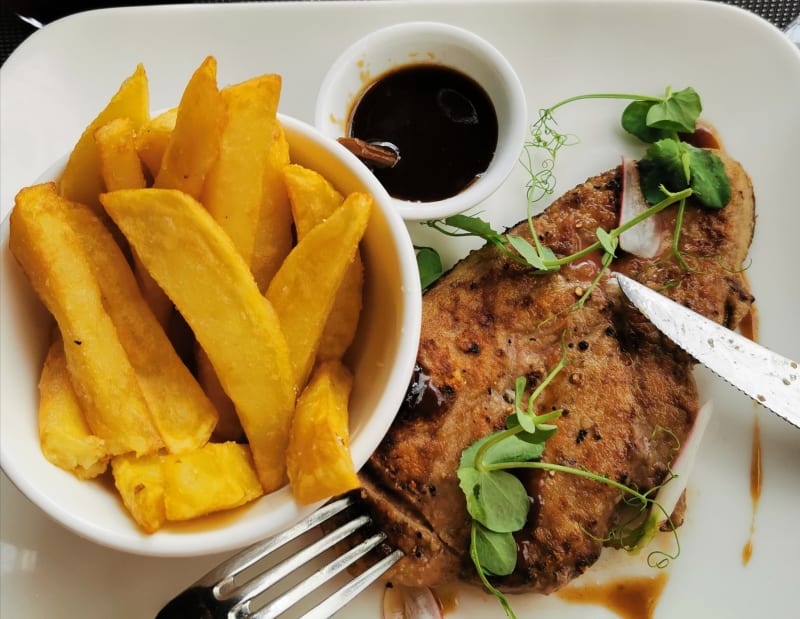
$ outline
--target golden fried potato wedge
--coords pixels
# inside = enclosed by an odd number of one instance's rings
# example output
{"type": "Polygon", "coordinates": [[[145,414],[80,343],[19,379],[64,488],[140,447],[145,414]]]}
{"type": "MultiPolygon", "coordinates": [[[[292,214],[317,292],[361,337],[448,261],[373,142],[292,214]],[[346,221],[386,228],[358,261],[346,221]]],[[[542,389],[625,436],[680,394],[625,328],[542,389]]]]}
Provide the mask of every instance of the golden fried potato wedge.
{"type": "MultiPolygon", "coordinates": [[[[225,122],[221,135],[219,155],[207,176],[200,201],[232,240],[247,264],[251,264],[262,204],[263,182],[273,138],[282,78],[275,74],[261,76],[224,88],[221,92],[226,111],[225,122]]],[[[241,437],[242,429],[232,401],[224,392],[206,354],[198,347],[197,355],[198,377],[204,389],[212,399],[221,415],[214,435],[216,440],[237,440],[241,437]]]]}
{"type": "Polygon", "coordinates": [[[206,178],[200,201],[230,237],[247,263],[251,262],[262,202],[263,182],[275,124],[281,85],[281,77],[270,73],[224,88],[221,93],[226,112],[220,141],[219,154],[206,178]]]}
{"type": "Polygon", "coordinates": [[[275,311],[260,293],[248,267],[230,239],[201,205],[182,191],[152,189],[124,190],[101,195],[101,201],[155,279],[165,291],[192,329],[199,343],[207,354],[226,392],[233,400],[252,450],[259,478],[267,493],[285,484],[285,453],[296,391],[293,381],[287,343],[275,311]]]}
{"type": "Polygon", "coordinates": [[[95,140],[95,131],[103,125],[117,118],[128,118],[136,130],[149,119],[149,100],[148,81],[143,65],[138,65],[134,73],[122,83],[118,91],[111,99],[107,105],[89,125],[85,130],[74,147],[59,181],[59,192],[67,199],[85,204],[100,212],[98,197],[105,189],[100,167],[99,157],[95,140]]]}
{"type": "MultiPolygon", "coordinates": [[[[329,216],[343,201],[343,197],[328,180],[317,172],[296,164],[285,166],[282,172],[289,196],[298,239],[302,239],[315,226],[329,216]]],[[[337,359],[343,356],[354,339],[357,329],[363,300],[363,263],[359,252],[357,252],[353,263],[347,270],[337,293],[321,339],[317,355],[319,359],[337,359]]]]}
{"type": "Polygon", "coordinates": [[[261,291],[266,291],[269,283],[290,251],[293,243],[292,218],[288,195],[281,176],[281,171],[290,161],[289,145],[283,127],[277,121],[274,126],[274,134],[267,160],[263,178],[263,189],[261,206],[250,265],[251,270],[261,291]]]}
{"type": "Polygon", "coordinates": [[[9,244],[12,252],[26,274],[32,286],[57,322],[63,337],[67,365],[74,388],[91,431],[104,440],[110,454],[114,455],[132,451],[140,455],[155,451],[163,445],[133,368],[122,344],[114,324],[104,307],[103,296],[88,258],[78,235],[70,224],[69,211],[77,206],[58,195],[54,182],[25,188],[19,192],[10,219],[9,244]]]}
{"type": "Polygon", "coordinates": [[[58,335],[49,348],[38,385],[40,397],[38,411],[39,433],[42,452],[49,461],[59,467],[72,473],[80,479],[91,479],[106,471],[109,457],[104,440],[92,434],[85,420],[77,397],[72,386],[67,366],[62,338],[58,335]]]}
{"type": "Polygon", "coordinates": [[[317,354],[319,360],[341,359],[349,348],[355,337],[359,322],[363,301],[364,270],[360,252],[357,252],[351,264],[345,272],[338,290],[321,338],[317,354]]]}
{"type": "Polygon", "coordinates": [[[167,145],[176,123],[178,108],[176,107],[165,111],[152,118],[140,127],[135,136],[135,144],[138,155],[152,178],[156,177],[160,168],[167,145]]]}
{"type": "Polygon", "coordinates": [[[225,442],[229,441],[242,442],[246,437],[233,402],[225,392],[207,355],[200,345],[195,345],[195,354],[196,372],[198,381],[218,412],[219,418],[212,434],[212,440],[216,442],[225,442]]]}
{"type": "Polygon", "coordinates": [[[141,161],[136,150],[134,138],[134,124],[128,117],[114,119],[108,123],[99,127],[95,132],[95,140],[99,159],[101,174],[105,187],[109,191],[126,188],[138,188],[145,187],[146,183],[141,161]]]}
{"type": "Polygon", "coordinates": [[[200,449],[183,454],[168,455],[163,458],[164,496],[166,516],[169,521],[187,520],[214,512],[239,507],[263,495],[263,491],[255,470],[249,446],[231,442],[221,443],[209,443],[200,449]]]}
{"type": "Polygon", "coordinates": [[[137,458],[129,454],[115,457],[112,461],[112,470],[114,482],[126,508],[138,525],[147,533],[153,533],[160,529],[166,521],[164,478],[162,466],[162,457],[157,454],[137,458]]]}
{"type": "Polygon", "coordinates": [[[316,171],[293,163],[284,167],[281,172],[289,196],[292,213],[298,239],[303,237],[338,208],[344,200],[344,196],[323,176],[316,171]]]}
{"type": "Polygon", "coordinates": [[[76,232],[84,251],[90,257],[90,264],[103,296],[105,307],[116,329],[118,336],[133,367],[156,426],[168,450],[174,454],[198,448],[207,442],[217,422],[217,411],[194,377],[179,357],[163,329],[140,292],[135,278],[124,256],[103,224],[89,209],[77,204],[68,210],[68,220],[76,232]]]}
{"type": "Polygon", "coordinates": [[[288,343],[294,382],[301,389],[306,382],[314,362],[322,333],[344,274],[353,262],[361,239],[366,229],[373,203],[372,197],[365,193],[356,192],[349,195],[340,207],[323,222],[314,227],[293,249],[269,285],[266,296],[275,309],[288,343]]]}
{"type": "Polygon", "coordinates": [[[348,402],[353,379],[347,368],[337,361],[329,361],[319,365],[298,400],[292,427],[287,455],[287,468],[293,494],[298,503],[309,504],[359,487],[360,483],[356,474],[349,449],[348,402]]]}
{"type": "Polygon", "coordinates": [[[206,175],[216,159],[219,151],[219,142],[225,115],[224,104],[216,82],[216,60],[212,57],[207,57],[190,79],[185,89],[179,104],[174,130],[171,132],[154,185],[160,188],[178,189],[196,198],[201,194],[206,175]]]}
{"type": "MultiPolygon", "coordinates": [[[[128,118],[118,118],[98,128],[95,134],[103,180],[108,190],[143,188],[147,185],[141,161],[136,150],[133,124],[128,118]]],[[[135,274],[140,288],[151,309],[161,325],[166,325],[172,310],[172,304],[133,253],[135,274]]]]}

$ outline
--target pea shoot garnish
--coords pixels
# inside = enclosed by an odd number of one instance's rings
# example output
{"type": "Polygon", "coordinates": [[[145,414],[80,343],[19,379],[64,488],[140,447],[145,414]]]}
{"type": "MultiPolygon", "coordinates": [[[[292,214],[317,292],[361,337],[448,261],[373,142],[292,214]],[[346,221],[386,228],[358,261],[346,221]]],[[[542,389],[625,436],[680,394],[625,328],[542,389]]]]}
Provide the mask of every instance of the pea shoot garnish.
{"type": "MultiPolygon", "coordinates": [[[[533,243],[517,235],[498,232],[478,216],[458,215],[425,223],[449,236],[476,236],[495,245],[510,258],[541,272],[556,270],[595,251],[601,251],[601,272],[576,305],[582,307],[599,279],[615,258],[621,234],[673,204],[677,204],[678,208],[671,252],[683,267],[688,270],[678,246],[686,201],[690,196],[706,208],[722,208],[730,201],[731,189],[722,160],[712,151],[693,146],[683,138],[694,132],[702,107],[699,96],[691,87],[676,92],[667,87],[664,97],[617,93],[598,93],[571,97],[542,110],[537,120],[532,124],[523,162],[531,177],[527,185],[527,217],[533,243]],[[622,99],[631,101],[622,113],[621,125],[624,130],[649,145],[644,156],[637,162],[640,190],[650,207],[608,232],[598,227],[596,242],[569,256],[557,257],[551,249],[542,245],[535,230],[533,219],[533,205],[554,191],[556,159],[562,147],[577,143],[575,138],[559,131],[553,113],[565,105],[588,99],[622,99]],[[543,153],[544,157],[538,167],[534,166],[534,155],[543,153]]],[[[432,260],[433,247],[419,248],[418,260],[424,287],[430,286],[441,274],[441,261],[432,260]]]]}

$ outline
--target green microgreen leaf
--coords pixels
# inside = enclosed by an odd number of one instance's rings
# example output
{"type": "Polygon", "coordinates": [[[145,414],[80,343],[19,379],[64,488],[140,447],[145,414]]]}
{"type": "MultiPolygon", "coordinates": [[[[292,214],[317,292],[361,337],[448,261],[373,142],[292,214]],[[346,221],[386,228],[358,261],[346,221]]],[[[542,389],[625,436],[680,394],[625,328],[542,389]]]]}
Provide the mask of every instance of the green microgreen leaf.
{"type": "Polygon", "coordinates": [[[516,544],[512,532],[498,532],[490,530],[475,522],[475,549],[482,568],[488,575],[504,576],[512,573],[516,565],[517,553],[516,544]]]}
{"type": "MultiPolygon", "coordinates": [[[[463,451],[460,466],[478,468],[483,465],[494,464],[504,462],[518,462],[536,459],[541,456],[544,446],[531,443],[522,439],[523,433],[510,433],[506,431],[499,431],[478,439],[463,451]],[[479,451],[490,441],[494,442],[481,454],[481,464],[476,466],[476,458],[479,451]]],[[[540,443],[544,443],[544,437],[540,443]]]]}
{"type": "Polygon", "coordinates": [[[512,474],[502,470],[490,471],[481,471],[472,467],[462,467],[457,470],[460,486],[466,498],[467,510],[472,518],[491,530],[498,532],[513,532],[521,529],[526,522],[529,506],[526,490],[520,480],[512,474]]]}
{"type": "Polygon", "coordinates": [[[621,120],[621,125],[624,130],[638,138],[642,141],[648,143],[652,143],[667,136],[666,132],[660,129],[654,128],[647,125],[647,116],[650,109],[656,103],[653,101],[640,101],[634,101],[627,106],[623,112],[621,120]]]}
{"type": "Polygon", "coordinates": [[[601,246],[607,255],[614,257],[619,242],[617,237],[610,234],[602,228],[598,227],[596,230],[596,235],[601,246]]]}
{"type": "MultiPolygon", "coordinates": [[[[543,452],[545,442],[554,435],[558,429],[556,425],[545,423],[534,423],[535,431],[531,432],[523,430],[519,431],[515,435],[518,440],[541,446],[543,452]]],[[[524,415],[511,414],[507,419],[506,423],[508,430],[513,430],[521,426],[520,419],[530,418],[524,415]]]]}
{"type": "Polygon", "coordinates": [[[488,579],[486,574],[482,566],[478,550],[478,544],[477,540],[479,524],[473,521],[471,529],[470,540],[470,557],[478,575],[485,588],[497,598],[509,619],[517,619],[512,607],[503,593],[494,587],[488,579]]]}
{"type": "Polygon", "coordinates": [[[517,410],[520,412],[515,412],[508,417],[506,421],[506,427],[510,430],[519,427],[520,429],[520,433],[532,436],[537,435],[537,426],[533,416],[526,413],[527,412],[517,410]]]}
{"type": "Polygon", "coordinates": [[[521,256],[529,265],[538,270],[547,271],[549,268],[535,247],[522,237],[514,235],[507,235],[507,241],[521,256]]]}
{"type": "Polygon", "coordinates": [[[541,255],[543,261],[549,270],[558,270],[559,266],[556,256],[554,252],[551,248],[546,246],[543,246],[539,248],[540,257],[541,255]]]}
{"type": "Polygon", "coordinates": [[[443,270],[441,258],[437,251],[431,247],[416,247],[416,256],[422,289],[425,290],[441,276],[443,270]]]}
{"type": "Polygon", "coordinates": [[[731,187],[722,160],[712,151],[687,145],[689,154],[690,186],[696,199],[707,207],[719,209],[727,205],[731,197],[731,187]]]}
{"type": "Polygon", "coordinates": [[[647,112],[646,123],[648,127],[675,132],[691,133],[695,131],[697,119],[702,111],[700,97],[693,88],[689,87],[683,90],[675,92],[668,92],[668,96],[662,101],[651,106],[647,112]]]}
{"type": "Polygon", "coordinates": [[[501,239],[501,235],[493,229],[489,223],[479,217],[460,214],[445,218],[444,223],[449,226],[479,237],[485,240],[495,242],[501,239]]]}
{"type": "Polygon", "coordinates": [[[689,187],[689,171],[688,164],[689,158],[687,144],[673,139],[662,139],[652,144],[647,150],[646,154],[638,163],[641,189],[647,201],[651,204],[658,204],[665,196],[661,186],[674,193],[689,187]]]}

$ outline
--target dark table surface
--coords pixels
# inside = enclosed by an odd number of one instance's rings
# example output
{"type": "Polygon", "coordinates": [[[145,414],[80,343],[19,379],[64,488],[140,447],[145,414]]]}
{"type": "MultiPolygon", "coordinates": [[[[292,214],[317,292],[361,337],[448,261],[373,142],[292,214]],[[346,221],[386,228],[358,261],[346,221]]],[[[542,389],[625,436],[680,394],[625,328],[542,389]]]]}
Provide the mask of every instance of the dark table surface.
{"type": "MultiPolygon", "coordinates": [[[[112,6],[163,4],[169,1],[142,1],[82,0],[77,2],[65,1],[55,3],[48,0],[3,0],[0,10],[0,63],[4,62],[17,46],[38,27],[32,23],[45,24],[66,15],[80,11],[112,6]]],[[[800,0],[723,0],[725,3],[738,6],[754,12],[780,29],[786,28],[790,22],[800,14],[800,0]]]]}

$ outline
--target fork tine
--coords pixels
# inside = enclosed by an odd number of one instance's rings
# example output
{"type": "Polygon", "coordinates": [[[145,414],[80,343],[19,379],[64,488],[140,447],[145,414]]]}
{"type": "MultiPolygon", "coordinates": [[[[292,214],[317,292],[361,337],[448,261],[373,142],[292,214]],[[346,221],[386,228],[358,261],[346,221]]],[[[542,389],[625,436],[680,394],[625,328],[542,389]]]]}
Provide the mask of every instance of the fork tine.
{"type": "Polygon", "coordinates": [[[235,576],[256,563],[272,552],[317,526],[329,518],[355,503],[351,497],[345,497],[325,505],[294,526],[266,540],[256,543],[226,560],[211,570],[196,582],[195,586],[214,587],[215,597],[222,595],[229,589],[235,576]]]}
{"type": "Polygon", "coordinates": [[[317,556],[361,527],[371,522],[370,516],[363,515],[346,523],[324,537],[311,544],[275,566],[260,573],[237,588],[228,593],[228,597],[240,599],[244,602],[251,599],[260,594],[298,568],[317,556]]]}
{"type": "Polygon", "coordinates": [[[301,619],[327,619],[343,607],[374,582],[403,556],[403,552],[398,549],[385,557],[345,585],[335,593],[306,613],[301,619]]]}
{"type": "MultiPolygon", "coordinates": [[[[379,532],[364,540],[348,551],[335,559],[251,615],[247,619],[273,619],[307,596],[336,575],[360,558],[364,556],[386,538],[385,533],[379,532]]],[[[384,569],[376,575],[376,577],[383,573],[384,569]]],[[[350,599],[342,601],[342,605],[346,603],[350,599]]]]}

